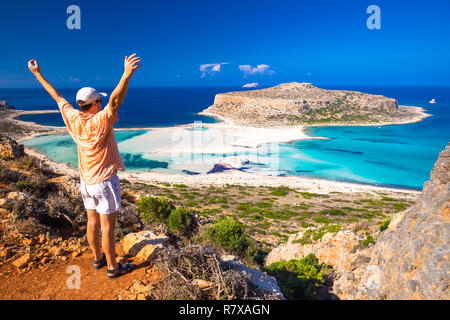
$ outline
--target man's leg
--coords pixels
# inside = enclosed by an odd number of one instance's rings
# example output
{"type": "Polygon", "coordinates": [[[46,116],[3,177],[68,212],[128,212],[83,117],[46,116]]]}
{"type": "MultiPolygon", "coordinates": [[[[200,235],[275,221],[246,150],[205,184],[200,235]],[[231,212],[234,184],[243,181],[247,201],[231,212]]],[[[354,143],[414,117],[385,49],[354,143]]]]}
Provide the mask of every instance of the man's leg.
{"type": "Polygon", "coordinates": [[[99,215],[96,210],[87,210],[88,221],[87,226],[87,238],[91,249],[93,253],[95,258],[93,259],[97,260],[101,259],[102,255],[101,256],[100,241],[100,237],[99,233],[100,229],[100,219],[99,215]]]}
{"type": "Polygon", "coordinates": [[[104,214],[100,215],[100,219],[102,234],[102,247],[105,253],[107,261],[108,270],[114,270],[118,268],[118,265],[116,261],[115,246],[115,238],[114,234],[116,222],[117,212],[110,214],[104,214]]]}

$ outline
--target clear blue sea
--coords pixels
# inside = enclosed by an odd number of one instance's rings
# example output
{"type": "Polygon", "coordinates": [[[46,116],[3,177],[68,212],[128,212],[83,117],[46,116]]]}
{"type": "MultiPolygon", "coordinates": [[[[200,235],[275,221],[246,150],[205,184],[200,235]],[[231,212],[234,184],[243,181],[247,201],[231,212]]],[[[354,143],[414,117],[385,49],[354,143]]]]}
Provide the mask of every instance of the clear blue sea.
{"type": "MultiPolygon", "coordinates": [[[[280,175],[301,175],[328,179],[397,187],[421,190],[423,183],[429,179],[429,173],[439,154],[450,140],[450,87],[404,87],[318,86],[323,88],[353,90],[382,95],[397,99],[401,105],[421,106],[429,111],[433,116],[416,123],[401,125],[358,127],[347,126],[327,127],[309,127],[306,132],[313,136],[327,137],[332,138],[327,140],[305,140],[279,144],[278,165],[275,171],[270,163],[270,156],[257,162],[251,162],[242,169],[246,171],[280,175]],[[427,104],[432,98],[436,98],[437,104],[427,104]]],[[[236,87],[209,88],[205,87],[189,87],[185,88],[130,88],[125,103],[119,111],[120,121],[114,126],[118,128],[135,127],[164,127],[201,121],[209,123],[216,120],[196,114],[213,103],[215,94],[243,89],[236,87]]],[[[119,131],[116,135],[121,153],[128,171],[145,171],[152,170],[174,172],[170,158],[152,157],[127,147],[127,141],[131,141],[147,131],[119,131]]],[[[55,161],[67,162],[76,168],[77,162],[76,146],[69,136],[45,136],[23,142],[46,154],[55,161]]],[[[26,110],[57,109],[56,105],[42,89],[0,89],[0,100],[6,100],[17,108],[26,110]]],[[[21,119],[48,125],[64,126],[60,114],[25,115],[21,119]]],[[[77,89],[65,89],[59,91],[73,104],[77,89]]],[[[177,170],[192,174],[197,172],[188,168],[183,171],[177,166],[177,170]]],[[[104,92],[111,93],[112,88],[101,88],[104,92]]]]}

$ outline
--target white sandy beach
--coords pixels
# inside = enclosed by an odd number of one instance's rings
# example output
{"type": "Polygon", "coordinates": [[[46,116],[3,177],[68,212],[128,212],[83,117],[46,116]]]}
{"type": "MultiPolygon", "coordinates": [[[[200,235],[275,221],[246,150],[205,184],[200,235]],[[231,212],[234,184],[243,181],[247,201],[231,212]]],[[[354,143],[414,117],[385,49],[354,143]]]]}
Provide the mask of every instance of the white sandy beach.
{"type": "MultiPolygon", "coordinates": [[[[353,193],[363,192],[364,193],[370,193],[383,192],[387,194],[403,194],[414,198],[421,192],[414,190],[382,187],[370,185],[329,180],[305,177],[293,176],[269,176],[249,173],[234,169],[230,169],[223,172],[208,174],[189,175],[185,174],[170,174],[154,172],[144,172],[140,173],[124,172],[118,172],[119,179],[126,179],[132,182],[144,182],[154,184],[161,184],[165,183],[174,184],[183,184],[194,187],[215,185],[216,186],[236,185],[249,186],[268,186],[272,187],[285,186],[301,191],[325,194],[332,192],[353,193]]],[[[70,176],[74,178],[79,178],[78,170],[72,168],[66,164],[53,162],[47,156],[25,146],[25,152],[40,159],[58,173],[70,176]]]]}

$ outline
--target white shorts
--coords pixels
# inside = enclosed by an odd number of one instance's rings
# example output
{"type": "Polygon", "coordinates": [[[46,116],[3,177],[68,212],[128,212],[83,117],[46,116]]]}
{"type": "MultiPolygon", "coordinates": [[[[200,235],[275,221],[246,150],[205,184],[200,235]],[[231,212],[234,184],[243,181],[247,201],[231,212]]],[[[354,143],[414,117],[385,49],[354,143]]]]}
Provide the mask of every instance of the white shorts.
{"type": "Polygon", "coordinates": [[[114,175],[106,180],[97,184],[93,185],[86,185],[81,179],[81,193],[85,209],[90,210],[96,210],[100,214],[109,214],[117,212],[121,210],[121,191],[120,182],[118,176],[114,175]]]}

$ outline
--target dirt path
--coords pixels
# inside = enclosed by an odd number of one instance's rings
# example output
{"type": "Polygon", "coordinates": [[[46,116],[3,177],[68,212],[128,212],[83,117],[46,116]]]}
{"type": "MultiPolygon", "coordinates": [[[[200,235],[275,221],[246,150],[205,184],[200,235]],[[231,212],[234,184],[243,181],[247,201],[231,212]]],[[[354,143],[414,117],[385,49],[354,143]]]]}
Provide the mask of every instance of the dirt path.
{"type": "Polygon", "coordinates": [[[51,266],[46,270],[34,269],[25,273],[20,273],[10,264],[0,265],[0,300],[45,300],[49,299],[54,300],[110,300],[116,298],[117,292],[130,286],[134,279],[148,278],[146,271],[152,268],[147,264],[138,264],[133,272],[130,273],[113,280],[108,279],[106,275],[106,267],[96,271],[92,266],[94,256],[90,253],[85,253],[79,257],[69,259],[66,263],[57,265],[51,266]],[[67,268],[72,265],[79,266],[81,275],[81,289],[69,289],[67,285],[67,280],[74,273],[67,273],[67,268]]]}

